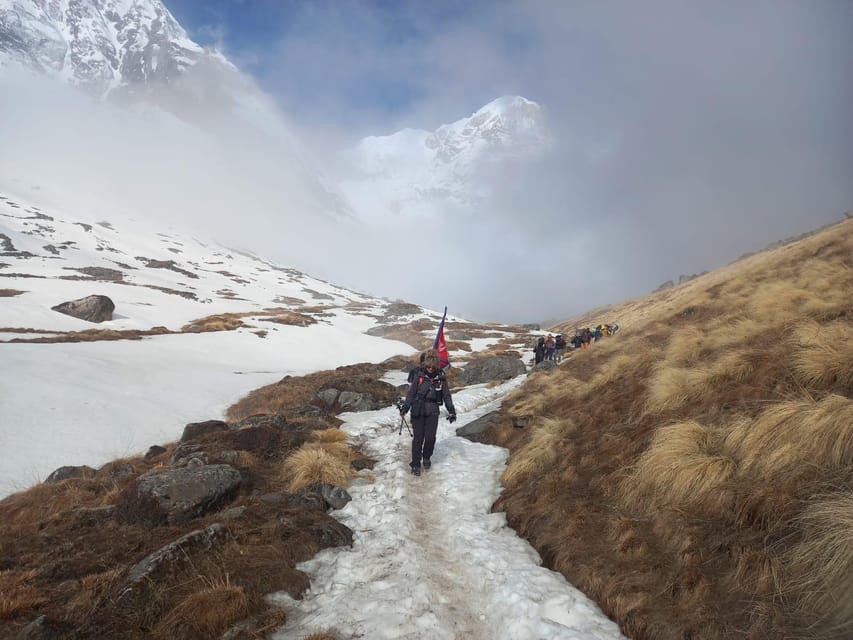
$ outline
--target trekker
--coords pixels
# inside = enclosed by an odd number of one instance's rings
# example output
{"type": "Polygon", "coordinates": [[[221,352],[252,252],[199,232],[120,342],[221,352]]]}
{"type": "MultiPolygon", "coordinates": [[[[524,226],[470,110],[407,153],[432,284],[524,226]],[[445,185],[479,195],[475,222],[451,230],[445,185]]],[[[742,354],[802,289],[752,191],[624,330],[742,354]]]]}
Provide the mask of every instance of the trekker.
{"type": "Polygon", "coordinates": [[[556,345],[554,337],[550,334],[546,337],[545,346],[545,360],[553,360],[556,345]]]}
{"type": "Polygon", "coordinates": [[[412,452],[410,467],[414,475],[421,475],[421,464],[427,470],[431,468],[431,457],[434,450],[441,403],[448,410],[448,419],[452,424],[456,419],[456,413],[446,378],[439,365],[439,354],[434,348],[425,352],[423,362],[416,370],[405,401],[400,412],[402,418],[411,408],[411,422],[413,431],[412,452]]]}
{"type": "Polygon", "coordinates": [[[545,338],[540,336],[538,339],[533,351],[534,353],[535,364],[539,364],[544,360],[546,347],[545,346],[545,338]]]}
{"type": "Polygon", "coordinates": [[[555,349],[554,360],[559,363],[562,359],[565,353],[567,345],[565,338],[561,333],[555,339],[555,349]]]}

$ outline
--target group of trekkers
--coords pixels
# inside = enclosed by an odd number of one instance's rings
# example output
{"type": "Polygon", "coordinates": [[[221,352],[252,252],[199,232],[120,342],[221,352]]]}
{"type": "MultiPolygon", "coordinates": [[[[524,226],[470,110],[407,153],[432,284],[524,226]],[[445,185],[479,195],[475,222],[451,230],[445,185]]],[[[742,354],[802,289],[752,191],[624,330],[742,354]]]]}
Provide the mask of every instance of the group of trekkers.
{"type": "MultiPolygon", "coordinates": [[[[456,422],[456,411],[446,377],[442,369],[442,360],[438,351],[434,347],[420,354],[419,365],[409,371],[407,394],[398,404],[401,420],[401,428],[407,414],[411,411],[412,442],[410,467],[413,474],[419,477],[422,469],[427,470],[431,469],[441,405],[446,408],[448,422],[456,422]]],[[[619,329],[618,325],[601,324],[592,329],[588,328],[577,329],[573,338],[568,343],[562,334],[538,337],[534,350],[536,365],[545,360],[561,361],[569,345],[576,349],[584,349],[602,337],[612,335],[619,329]]]]}
{"type": "Polygon", "coordinates": [[[575,334],[568,343],[562,334],[543,336],[538,337],[533,349],[534,355],[534,364],[538,364],[546,360],[560,362],[564,356],[569,344],[574,349],[586,349],[592,342],[596,342],[603,337],[613,335],[619,328],[619,324],[599,324],[593,328],[587,327],[576,329],[575,334]]]}

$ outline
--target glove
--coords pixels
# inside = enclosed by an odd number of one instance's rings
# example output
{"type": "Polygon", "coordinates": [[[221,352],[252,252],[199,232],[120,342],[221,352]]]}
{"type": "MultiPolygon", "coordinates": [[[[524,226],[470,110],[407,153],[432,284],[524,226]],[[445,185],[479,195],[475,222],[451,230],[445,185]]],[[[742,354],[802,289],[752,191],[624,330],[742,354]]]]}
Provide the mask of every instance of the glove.
{"type": "Polygon", "coordinates": [[[409,409],[410,408],[408,404],[405,403],[401,406],[400,411],[400,416],[403,417],[408,413],[409,409]]]}
{"type": "Polygon", "coordinates": [[[450,423],[454,423],[456,420],[456,415],[455,413],[451,413],[448,415],[448,419],[450,423]]]}

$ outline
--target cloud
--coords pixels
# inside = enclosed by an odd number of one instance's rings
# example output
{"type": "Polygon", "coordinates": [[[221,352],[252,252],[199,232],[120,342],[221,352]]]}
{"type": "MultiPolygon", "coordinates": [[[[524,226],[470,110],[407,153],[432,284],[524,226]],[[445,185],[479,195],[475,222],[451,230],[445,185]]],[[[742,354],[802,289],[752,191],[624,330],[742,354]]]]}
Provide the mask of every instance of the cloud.
{"type": "MultiPolygon", "coordinates": [[[[0,179],[28,189],[37,175],[44,194],[104,216],[117,207],[196,228],[199,236],[217,238],[356,290],[418,303],[480,320],[529,321],[560,318],[603,304],[647,293],[666,280],[717,267],[769,243],[835,220],[853,205],[853,78],[848,69],[853,50],[847,27],[853,20],[850,3],[575,3],[509,0],[500,2],[292,3],[279,15],[281,38],[271,46],[225,46],[235,61],[257,56],[249,71],[289,117],[285,121],[251,84],[201,67],[172,95],[160,96],[180,118],[143,110],[132,117],[107,104],[94,109],[81,98],[22,79],[0,87],[0,179]],[[533,163],[505,165],[485,177],[493,197],[476,212],[445,209],[431,219],[394,218],[362,224],[346,217],[334,194],[333,155],[368,134],[387,135],[405,126],[428,129],[465,117],[494,97],[515,93],[538,101],[547,112],[554,148],[533,163]],[[234,126],[234,113],[258,127],[234,126]]],[[[238,25],[227,25],[226,44],[238,25]]]]}
{"type": "Polygon", "coordinates": [[[275,71],[260,79],[299,122],[313,130],[337,130],[338,141],[367,134],[388,134],[404,126],[430,129],[465,116],[500,94],[515,93],[539,101],[548,112],[556,143],[549,155],[529,167],[514,167],[493,176],[494,199],[464,222],[449,213],[437,222],[435,234],[465,239],[445,246],[457,274],[446,286],[458,306],[475,316],[504,319],[562,317],[600,304],[647,293],[665,280],[717,267],[770,243],[838,219],[853,206],[853,78],[848,69],[853,50],[848,28],[853,22],[853,7],[847,3],[623,3],[518,2],[470,3],[467,11],[440,18],[419,15],[408,2],[390,13],[385,4],[310,5],[278,45],[275,71]]]}

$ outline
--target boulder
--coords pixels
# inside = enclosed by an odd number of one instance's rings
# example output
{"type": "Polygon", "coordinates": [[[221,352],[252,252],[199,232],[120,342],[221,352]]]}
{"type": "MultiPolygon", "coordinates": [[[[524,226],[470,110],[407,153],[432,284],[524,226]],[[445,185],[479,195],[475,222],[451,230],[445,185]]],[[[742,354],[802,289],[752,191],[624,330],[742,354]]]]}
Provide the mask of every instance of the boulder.
{"type": "Polygon", "coordinates": [[[280,414],[257,414],[248,417],[235,423],[230,423],[231,429],[240,429],[246,427],[268,427],[276,429],[283,430],[287,428],[287,421],[285,416],[280,414]]]}
{"type": "Polygon", "coordinates": [[[179,442],[184,443],[209,433],[229,430],[228,424],[220,420],[208,420],[202,422],[186,424],[179,442]]]}
{"type": "Polygon", "coordinates": [[[526,367],[520,358],[509,356],[489,356],[476,359],[468,363],[456,376],[456,383],[463,386],[511,379],[526,372],[526,367]]]}
{"type": "Polygon", "coordinates": [[[209,512],[230,501],[236,494],[242,482],[241,474],[230,465],[189,465],[185,467],[151,471],[134,480],[119,496],[116,505],[116,516],[120,521],[157,526],[165,523],[179,524],[209,512]]]}
{"type": "Polygon", "coordinates": [[[162,454],[167,452],[167,449],[159,445],[152,445],[149,449],[144,456],[144,460],[150,460],[162,454]]]}
{"type": "Polygon", "coordinates": [[[350,495],[345,489],[326,483],[321,483],[318,488],[323,498],[330,508],[335,510],[344,508],[352,499],[350,495]]]}
{"type": "Polygon", "coordinates": [[[53,310],[84,320],[95,323],[111,320],[115,305],[109,297],[102,295],[91,295],[86,297],[72,301],[62,303],[51,308],[53,310]]]}
{"type": "Polygon", "coordinates": [[[164,546],[144,558],[130,569],[127,579],[119,593],[118,600],[122,601],[146,587],[155,584],[167,571],[174,571],[176,563],[187,563],[192,553],[199,550],[209,550],[221,544],[227,539],[228,531],[222,523],[216,523],[205,528],[193,531],[164,546]]]}
{"type": "Polygon", "coordinates": [[[96,470],[86,465],[80,465],[78,466],[63,466],[55,470],[45,479],[44,483],[53,484],[61,482],[68,479],[77,478],[93,478],[96,474],[96,470]]]}
{"type": "Polygon", "coordinates": [[[497,421],[500,415],[498,411],[493,411],[461,427],[457,428],[455,432],[457,436],[463,437],[473,442],[483,442],[483,433],[497,421]]]}

